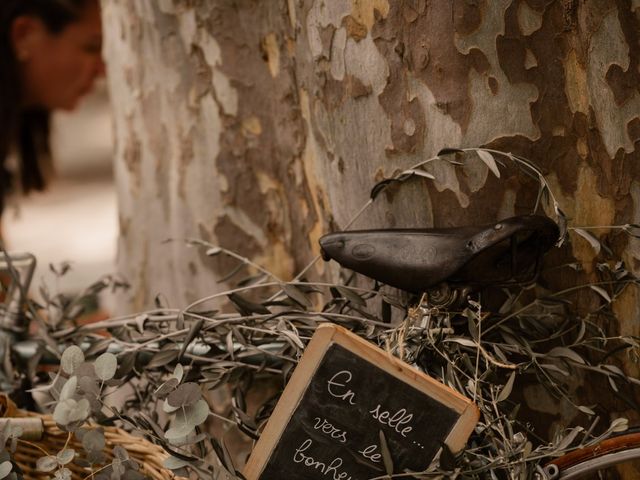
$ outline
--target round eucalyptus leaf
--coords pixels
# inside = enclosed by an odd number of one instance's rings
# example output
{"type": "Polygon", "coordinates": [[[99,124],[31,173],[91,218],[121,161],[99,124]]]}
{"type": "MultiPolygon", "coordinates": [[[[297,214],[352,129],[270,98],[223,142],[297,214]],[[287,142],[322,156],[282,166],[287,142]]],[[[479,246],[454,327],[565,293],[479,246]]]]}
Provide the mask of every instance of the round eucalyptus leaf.
{"type": "Polygon", "coordinates": [[[65,468],[63,468],[55,472],[54,479],[57,480],[72,480],[72,473],[69,469],[65,468]]]}
{"type": "Polygon", "coordinates": [[[89,376],[83,376],[78,379],[78,385],[80,393],[89,394],[92,396],[97,396],[99,393],[99,388],[96,382],[95,377],[89,376]]]}
{"type": "Polygon", "coordinates": [[[62,355],[61,360],[61,366],[64,372],[70,375],[74,373],[75,369],[81,365],[85,360],[83,352],[78,346],[72,345],[65,350],[62,355]]]}
{"type": "Polygon", "coordinates": [[[1,463],[0,464],[0,479],[3,479],[8,476],[11,472],[13,467],[11,462],[10,461],[6,461],[1,463]]]}
{"type": "Polygon", "coordinates": [[[65,465],[71,462],[74,458],[76,454],[75,450],[73,449],[67,448],[57,453],[56,457],[59,464],[61,465],[65,465]]]}
{"type": "Polygon", "coordinates": [[[50,456],[40,457],[36,463],[36,467],[38,471],[46,472],[50,472],[58,467],[58,462],[56,457],[49,455],[50,456]]]}
{"type": "Polygon", "coordinates": [[[178,410],[181,407],[175,407],[171,406],[168,402],[168,399],[165,399],[162,407],[163,411],[167,413],[172,413],[178,410]]]}
{"type": "Polygon", "coordinates": [[[74,394],[75,395],[78,383],[78,379],[76,376],[72,376],[72,377],[68,379],[61,390],[59,399],[60,401],[73,398],[74,394]]]}
{"type": "Polygon", "coordinates": [[[113,451],[114,455],[120,462],[124,462],[128,460],[129,459],[129,455],[126,449],[119,445],[114,447],[113,451]]]}
{"type": "Polygon", "coordinates": [[[71,421],[71,413],[77,406],[77,402],[72,399],[66,399],[59,402],[56,406],[53,413],[53,417],[56,422],[60,425],[67,426],[71,421]]]}
{"type": "Polygon", "coordinates": [[[208,404],[205,400],[201,399],[194,405],[185,408],[185,423],[195,426],[199,425],[205,422],[209,415],[210,411],[208,404]]]}
{"type": "Polygon", "coordinates": [[[179,380],[174,377],[170,378],[159,387],[156,389],[155,394],[160,398],[164,398],[176,388],[179,384],[179,380]]]}
{"type": "Polygon", "coordinates": [[[71,410],[69,417],[70,423],[73,422],[83,421],[86,420],[90,413],[90,402],[86,399],[83,398],[77,402],[75,406],[71,410]]]}
{"type": "Polygon", "coordinates": [[[124,475],[126,471],[125,467],[119,459],[115,458],[114,459],[111,465],[114,472],[119,480],[120,476],[124,475]]]}
{"type": "Polygon", "coordinates": [[[96,373],[99,379],[103,381],[108,381],[114,377],[118,367],[117,360],[116,356],[110,353],[106,352],[99,356],[96,360],[94,365],[96,373]]]}
{"type": "Polygon", "coordinates": [[[167,397],[168,402],[171,406],[176,407],[187,406],[195,404],[202,396],[201,390],[198,384],[191,382],[181,385],[167,397]]]}
{"type": "Polygon", "coordinates": [[[195,429],[194,425],[182,422],[176,422],[176,425],[165,432],[165,437],[168,441],[181,439],[185,437],[191,433],[195,429]]]}
{"type": "Polygon", "coordinates": [[[101,452],[105,447],[106,443],[104,434],[99,430],[91,430],[86,432],[82,439],[82,444],[84,449],[88,452],[101,452]]]}

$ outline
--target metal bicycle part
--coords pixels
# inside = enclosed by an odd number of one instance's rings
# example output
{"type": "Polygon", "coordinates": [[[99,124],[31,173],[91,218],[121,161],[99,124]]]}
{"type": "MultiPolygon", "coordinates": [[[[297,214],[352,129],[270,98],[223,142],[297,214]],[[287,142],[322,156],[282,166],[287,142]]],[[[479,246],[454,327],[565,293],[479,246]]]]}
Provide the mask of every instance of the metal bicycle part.
{"type": "MultiPolygon", "coordinates": [[[[0,358],[4,359],[11,354],[16,343],[26,336],[30,324],[24,313],[24,305],[36,265],[36,258],[30,253],[9,254],[3,251],[0,255],[0,279],[3,289],[4,299],[0,306],[0,358]]],[[[11,392],[16,389],[13,373],[5,368],[0,368],[0,391],[11,392]]]]}
{"type": "Polygon", "coordinates": [[[619,451],[590,459],[567,468],[560,471],[556,465],[550,465],[544,468],[548,480],[574,480],[584,478],[586,475],[598,472],[600,470],[628,461],[640,459],[640,447],[619,451]]]}
{"type": "Polygon", "coordinates": [[[640,460],[640,433],[634,432],[620,435],[604,440],[595,445],[577,450],[557,458],[548,464],[544,466],[542,475],[538,475],[540,480],[570,480],[586,478],[588,474],[592,474],[604,469],[626,462],[634,460],[640,460]]]}
{"type": "Polygon", "coordinates": [[[28,329],[28,325],[23,314],[23,306],[29,287],[31,283],[36,265],[36,259],[31,253],[6,254],[8,253],[0,254],[0,273],[3,273],[8,281],[5,287],[5,300],[0,306],[0,330],[17,334],[25,333],[28,329]]]}

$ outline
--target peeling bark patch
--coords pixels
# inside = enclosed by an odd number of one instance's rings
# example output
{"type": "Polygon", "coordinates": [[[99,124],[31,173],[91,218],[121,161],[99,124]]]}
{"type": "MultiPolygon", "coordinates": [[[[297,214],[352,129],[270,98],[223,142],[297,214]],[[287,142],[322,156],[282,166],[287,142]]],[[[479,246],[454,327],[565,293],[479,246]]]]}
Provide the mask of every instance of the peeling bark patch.
{"type": "Polygon", "coordinates": [[[249,257],[253,256],[262,250],[261,245],[256,241],[254,237],[249,234],[235,223],[228,214],[226,214],[217,220],[213,231],[215,235],[219,240],[222,247],[232,250],[249,257]]]}
{"type": "Polygon", "coordinates": [[[543,19],[543,17],[541,13],[531,8],[526,1],[521,1],[519,4],[517,14],[519,27],[524,36],[529,36],[541,28],[543,19]]]}
{"type": "MultiPolygon", "coordinates": [[[[257,2],[242,0],[238,5],[221,2],[206,7],[210,12],[204,26],[220,45],[221,60],[213,76],[222,74],[237,91],[237,108],[234,115],[227,115],[221,140],[221,151],[216,161],[218,170],[227,180],[228,189],[224,194],[224,202],[233,208],[233,225],[228,218],[220,218],[214,230],[221,242],[234,237],[242,243],[247,242],[248,255],[260,253],[266,259],[280,251],[309,252],[308,240],[299,231],[291,231],[291,224],[311,227],[317,220],[317,213],[311,209],[308,217],[303,217],[300,209],[284,210],[277,205],[312,204],[308,190],[297,187],[293,166],[301,159],[306,134],[299,107],[299,101],[294,68],[297,55],[278,55],[276,76],[275,55],[281,44],[296,36],[289,20],[290,13],[286,2],[257,2]],[[265,175],[279,180],[277,190],[285,197],[275,199],[273,189],[265,190],[255,187],[265,175]]],[[[329,57],[327,42],[335,44],[335,34],[328,27],[323,38],[314,40],[313,53],[329,57]]],[[[302,262],[309,259],[302,254],[297,258],[302,262]]]]}
{"type": "Polygon", "coordinates": [[[336,28],[333,24],[330,24],[325,27],[320,28],[319,31],[321,43],[321,49],[319,54],[319,58],[331,59],[331,47],[333,43],[333,39],[335,34],[336,28]]]}
{"type": "Polygon", "coordinates": [[[636,144],[635,151],[639,151],[638,145],[637,145],[640,140],[640,118],[636,117],[627,124],[627,131],[630,139],[636,144]]]}
{"type": "Polygon", "coordinates": [[[359,79],[351,75],[347,75],[347,88],[351,97],[356,98],[367,96],[372,93],[372,88],[370,85],[366,85],[359,79]]]}
{"type": "Polygon", "coordinates": [[[452,2],[452,7],[453,24],[455,32],[461,35],[466,36],[474,32],[479,28],[482,21],[482,8],[487,8],[486,1],[481,2],[452,2]]]}
{"type": "Polygon", "coordinates": [[[271,32],[262,40],[261,47],[266,61],[268,65],[270,74],[274,78],[278,75],[280,68],[280,51],[276,33],[271,32]]]}
{"type": "Polygon", "coordinates": [[[211,68],[207,62],[204,53],[202,49],[196,46],[192,46],[191,59],[194,65],[193,69],[195,76],[190,94],[190,101],[192,105],[197,104],[199,99],[211,91],[213,76],[211,68]]]}
{"type": "Polygon", "coordinates": [[[564,31],[574,30],[577,22],[578,0],[562,0],[563,8],[564,31]]]}
{"type": "Polygon", "coordinates": [[[347,33],[348,37],[352,38],[356,41],[360,41],[366,37],[368,32],[367,27],[363,24],[357,21],[352,15],[348,15],[342,20],[342,25],[345,29],[347,33]]]}
{"type": "Polygon", "coordinates": [[[131,191],[135,193],[139,192],[141,180],[141,143],[135,132],[129,118],[130,129],[129,127],[129,136],[125,141],[123,157],[124,162],[133,179],[131,191]]]}
{"type": "Polygon", "coordinates": [[[194,157],[194,151],[193,147],[194,141],[194,129],[192,128],[185,132],[180,132],[179,137],[180,144],[179,151],[180,152],[178,164],[178,196],[185,201],[186,198],[186,193],[187,177],[190,165],[193,161],[194,157]]]}
{"type": "Polygon", "coordinates": [[[526,50],[525,65],[524,65],[526,70],[529,70],[539,65],[535,56],[531,50],[527,48],[526,50]]]}
{"type": "Polygon", "coordinates": [[[379,97],[379,101],[389,116],[391,123],[391,132],[392,146],[387,147],[387,153],[391,154],[396,153],[409,153],[417,151],[422,145],[426,123],[419,100],[415,99],[409,101],[407,98],[406,86],[394,78],[400,74],[397,70],[392,67],[391,71],[397,73],[392,73],[389,83],[391,85],[396,85],[396,87],[387,88],[379,97]],[[405,128],[406,122],[411,122],[412,126],[412,135],[407,135],[405,128]]]}
{"type": "Polygon", "coordinates": [[[614,95],[615,100],[618,105],[622,105],[631,99],[640,92],[640,55],[631,53],[633,46],[637,49],[640,44],[640,19],[636,16],[626,14],[621,7],[618,13],[618,18],[620,22],[620,26],[624,36],[625,42],[629,47],[628,62],[627,68],[623,69],[621,65],[615,64],[610,67],[606,74],[606,80],[614,95]]]}
{"type": "MultiPolygon", "coordinates": [[[[390,8],[389,4],[389,0],[351,0],[352,6],[352,10],[351,14],[356,21],[365,25],[370,30],[374,24],[377,18],[386,18],[389,13],[390,8]]],[[[418,3],[425,4],[425,0],[419,0],[418,3]]]]}
{"type": "Polygon", "coordinates": [[[579,112],[588,113],[589,107],[589,93],[587,73],[583,66],[578,61],[577,55],[575,50],[571,50],[565,60],[565,71],[566,75],[565,82],[565,90],[570,108],[573,113],[579,112]]]}
{"type": "MultiPolygon", "coordinates": [[[[420,146],[415,142],[424,128],[424,120],[417,120],[405,75],[413,75],[429,87],[439,108],[453,119],[464,131],[469,123],[471,104],[468,88],[462,88],[456,79],[467,78],[472,69],[482,73],[487,71],[489,64],[483,52],[473,48],[465,55],[455,47],[454,32],[451,22],[452,12],[450,2],[432,2],[422,12],[415,10],[418,16],[408,24],[403,11],[403,2],[393,2],[388,17],[379,21],[373,28],[372,34],[378,48],[389,64],[390,76],[385,89],[379,98],[381,104],[392,120],[392,137],[394,146],[388,151],[411,152],[420,146]],[[402,110],[416,122],[418,134],[414,136],[415,140],[408,142],[402,134],[403,117],[398,123],[398,112],[402,110]]],[[[456,2],[454,14],[457,29],[465,31],[476,31],[480,21],[478,7],[467,2],[456,2]]]]}
{"type": "Polygon", "coordinates": [[[242,121],[242,129],[245,136],[259,136],[262,132],[262,126],[260,120],[257,116],[251,116],[242,121]]]}
{"type": "Polygon", "coordinates": [[[499,86],[498,82],[496,78],[490,76],[487,81],[490,89],[493,95],[496,95],[498,92],[499,86]]]}

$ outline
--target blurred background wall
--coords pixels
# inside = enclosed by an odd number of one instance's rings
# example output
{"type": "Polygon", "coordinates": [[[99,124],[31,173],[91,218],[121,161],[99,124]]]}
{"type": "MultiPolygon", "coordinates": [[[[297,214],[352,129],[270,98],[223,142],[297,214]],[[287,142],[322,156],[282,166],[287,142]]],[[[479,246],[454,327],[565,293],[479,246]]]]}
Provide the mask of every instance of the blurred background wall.
{"type": "Polygon", "coordinates": [[[53,124],[53,153],[56,173],[46,192],[32,194],[25,198],[13,198],[3,220],[4,237],[9,251],[31,252],[38,258],[38,267],[33,282],[34,292],[44,279],[51,288],[61,292],[72,293],[84,288],[104,274],[113,273],[117,238],[117,218],[116,199],[112,173],[112,134],[109,101],[105,82],[100,82],[94,92],[83,101],[79,108],[70,113],[56,113],[53,124]],[[49,270],[49,264],[58,264],[69,261],[72,269],[59,281],[55,281],[53,273],[49,270]]]}

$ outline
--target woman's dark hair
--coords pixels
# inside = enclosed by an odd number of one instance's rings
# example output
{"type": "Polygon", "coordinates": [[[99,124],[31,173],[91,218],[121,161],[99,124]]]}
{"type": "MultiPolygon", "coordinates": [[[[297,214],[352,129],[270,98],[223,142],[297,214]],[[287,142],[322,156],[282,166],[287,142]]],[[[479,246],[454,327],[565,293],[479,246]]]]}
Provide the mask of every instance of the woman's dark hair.
{"type": "Polygon", "coordinates": [[[25,15],[39,18],[52,33],[59,33],[70,23],[79,18],[86,4],[93,0],[0,0],[0,181],[0,212],[2,212],[5,197],[12,187],[13,183],[6,165],[7,158],[11,150],[15,149],[19,159],[20,179],[22,191],[41,190],[45,187],[44,169],[50,165],[49,130],[50,112],[40,108],[25,109],[23,105],[23,95],[19,72],[19,64],[15,54],[11,39],[11,31],[14,20],[18,17],[25,15]]]}

